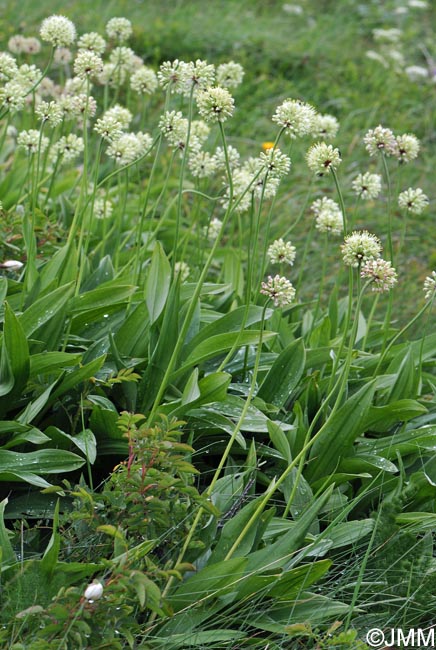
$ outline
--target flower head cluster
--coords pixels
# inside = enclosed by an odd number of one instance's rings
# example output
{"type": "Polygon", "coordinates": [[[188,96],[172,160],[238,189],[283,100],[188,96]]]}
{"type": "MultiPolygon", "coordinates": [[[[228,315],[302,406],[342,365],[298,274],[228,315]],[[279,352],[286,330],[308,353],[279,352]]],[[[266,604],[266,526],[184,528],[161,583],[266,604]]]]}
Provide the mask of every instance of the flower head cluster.
{"type": "Polygon", "coordinates": [[[333,140],[336,136],[339,129],[339,124],[338,120],[334,116],[327,114],[324,115],[320,114],[316,114],[314,120],[312,134],[313,138],[321,138],[327,140],[333,140]]]}
{"type": "Polygon", "coordinates": [[[73,160],[83,152],[84,148],[84,143],[83,138],[71,133],[66,136],[61,137],[59,141],[55,143],[51,149],[50,154],[51,160],[55,160],[59,157],[60,160],[65,163],[73,160]]]}
{"type": "Polygon", "coordinates": [[[220,234],[222,227],[222,221],[217,218],[213,218],[210,222],[209,225],[204,227],[202,232],[205,237],[210,241],[215,241],[220,234]]]}
{"type": "Polygon", "coordinates": [[[426,277],[425,281],[424,282],[423,289],[425,292],[425,299],[428,300],[434,296],[436,292],[436,271],[432,271],[431,275],[426,277]]]}
{"type": "Polygon", "coordinates": [[[39,149],[42,154],[47,148],[49,144],[49,139],[45,136],[40,137],[40,131],[33,129],[21,131],[18,135],[17,140],[17,145],[25,149],[28,155],[31,155],[37,153],[39,149]]]}
{"type": "Polygon", "coordinates": [[[343,260],[346,265],[355,267],[363,265],[367,260],[379,258],[382,250],[382,246],[379,238],[365,230],[360,231],[355,231],[346,237],[344,242],[341,247],[343,260]]]}
{"type": "Polygon", "coordinates": [[[291,161],[289,157],[281,152],[279,149],[270,149],[265,152],[261,152],[259,158],[261,166],[265,169],[269,176],[276,177],[280,179],[289,173],[291,165],[291,161]]]}
{"type": "Polygon", "coordinates": [[[340,206],[333,200],[327,197],[324,197],[313,202],[311,209],[316,216],[316,228],[321,232],[326,232],[332,234],[338,234],[342,233],[344,226],[343,216],[340,206]]]}
{"type": "Polygon", "coordinates": [[[105,52],[106,46],[106,41],[101,35],[96,32],[90,32],[82,35],[79,39],[77,44],[79,49],[88,50],[97,54],[101,55],[105,52]]]}
{"type": "Polygon", "coordinates": [[[199,113],[207,122],[223,122],[233,115],[234,107],[234,100],[232,96],[226,88],[216,87],[211,87],[204,90],[200,90],[196,97],[197,105],[199,113]]]}
{"type": "MultiPolygon", "coordinates": [[[[240,159],[240,155],[237,149],[231,145],[227,145],[227,156],[230,169],[235,169],[239,164],[240,159]]],[[[217,169],[220,170],[226,170],[226,158],[224,150],[222,147],[217,147],[214,155],[217,169]]]]}
{"type": "Polygon", "coordinates": [[[115,17],[110,19],[106,25],[106,32],[109,38],[118,42],[124,42],[128,40],[132,34],[132,24],[127,18],[123,17],[115,17]]]}
{"type": "Polygon", "coordinates": [[[74,24],[66,17],[59,15],[53,15],[43,20],[40,31],[41,40],[48,42],[57,47],[67,47],[73,44],[76,38],[76,30],[74,24]]]}
{"type": "Polygon", "coordinates": [[[18,66],[16,62],[15,58],[6,52],[0,52],[0,80],[5,81],[9,80],[15,77],[18,72],[18,66]]]}
{"type": "Polygon", "coordinates": [[[394,154],[398,159],[400,163],[405,163],[409,162],[417,157],[419,152],[420,146],[419,141],[414,134],[403,134],[396,137],[396,148],[394,154]]]}
{"type": "Polygon", "coordinates": [[[54,63],[60,66],[66,66],[71,62],[72,58],[72,51],[68,48],[63,47],[59,47],[55,49],[54,58],[54,63]]]}
{"type": "Polygon", "coordinates": [[[189,124],[187,119],[183,117],[182,113],[179,111],[167,111],[161,116],[159,123],[159,128],[168,141],[170,145],[177,149],[183,150],[186,145],[189,124]]]}
{"type": "Polygon", "coordinates": [[[138,158],[148,149],[151,144],[152,140],[151,136],[147,134],[126,133],[110,143],[106,152],[108,156],[114,159],[118,165],[125,165],[132,162],[138,158]],[[145,135],[147,137],[147,141],[143,140],[145,135]]]}
{"type": "Polygon", "coordinates": [[[285,307],[293,302],[296,292],[294,287],[291,282],[284,277],[277,275],[273,277],[269,275],[267,282],[262,282],[260,293],[267,296],[273,302],[276,307],[285,307]]]}
{"type": "Polygon", "coordinates": [[[216,80],[218,85],[225,88],[234,88],[241,84],[244,75],[244,71],[243,67],[239,64],[233,61],[229,61],[229,62],[221,64],[217,67],[216,74],[216,80]]]}
{"type": "Polygon", "coordinates": [[[359,198],[364,199],[372,199],[378,197],[381,191],[382,185],[382,180],[380,175],[374,173],[367,172],[358,175],[352,182],[352,189],[359,198]]]}
{"type": "MultiPolygon", "coordinates": [[[[251,204],[251,194],[249,190],[253,188],[253,173],[248,171],[246,167],[242,168],[238,167],[233,170],[232,175],[233,192],[232,197],[232,204],[236,213],[242,213],[248,210],[251,204]]],[[[229,206],[230,192],[228,185],[226,188],[225,195],[220,202],[226,210],[229,206]]]]}
{"type": "Polygon", "coordinates": [[[0,104],[6,108],[12,113],[20,110],[23,108],[25,101],[26,90],[20,82],[16,81],[8,81],[0,90],[0,104]]]}
{"type": "Polygon", "coordinates": [[[184,65],[182,78],[183,86],[182,91],[185,96],[189,96],[191,92],[196,93],[200,90],[204,90],[212,86],[215,80],[215,69],[214,65],[209,64],[205,61],[198,59],[194,62],[190,62],[184,65]]]}
{"type": "Polygon", "coordinates": [[[217,169],[215,157],[208,152],[202,150],[194,151],[191,154],[188,161],[188,165],[192,175],[197,178],[205,178],[213,176],[217,169]]]}
{"type": "Polygon", "coordinates": [[[32,37],[26,37],[21,34],[18,34],[11,37],[8,42],[8,47],[11,52],[15,54],[37,54],[41,49],[41,45],[40,41],[36,38],[32,37]]]}
{"type": "Polygon", "coordinates": [[[427,207],[429,203],[429,199],[428,198],[421,188],[409,188],[399,194],[398,201],[399,207],[417,215],[421,214],[427,207]]]}
{"type": "Polygon", "coordinates": [[[136,69],[132,74],[130,78],[130,85],[133,91],[139,94],[152,94],[158,88],[158,82],[156,74],[150,67],[142,66],[136,69]]]}
{"type": "Polygon", "coordinates": [[[390,290],[397,282],[397,274],[390,261],[387,261],[379,258],[366,260],[361,269],[360,277],[369,279],[371,282],[371,287],[373,291],[380,293],[390,290]]]}
{"type": "Polygon", "coordinates": [[[185,81],[185,76],[187,63],[177,59],[173,61],[166,61],[162,63],[158,72],[157,76],[159,83],[163,89],[169,89],[172,93],[177,92],[183,92],[185,81]]]}
{"type": "Polygon", "coordinates": [[[122,136],[123,132],[123,127],[121,123],[115,117],[111,116],[103,116],[102,118],[98,119],[95,124],[94,129],[103,139],[110,141],[118,140],[122,136]]]}
{"type": "Polygon", "coordinates": [[[35,108],[35,113],[38,117],[43,123],[47,123],[54,127],[61,123],[63,116],[63,112],[61,107],[58,103],[53,101],[50,102],[40,101],[35,108]]]}
{"type": "Polygon", "coordinates": [[[287,263],[285,264],[293,265],[296,255],[296,249],[290,241],[285,242],[282,238],[274,241],[268,248],[267,254],[272,264],[287,263]]]}
{"type": "Polygon", "coordinates": [[[356,267],[360,266],[368,260],[380,258],[382,248],[380,240],[374,235],[366,231],[355,231],[346,237],[341,247],[344,263],[349,266],[356,267]]]}
{"type": "Polygon", "coordinates": [[[189,265],[185,262],[181,261],[175,263],[174,267],[174,271],[176,276],[180,276],[181,283],[185,282],[188,278],[190,274],[190,269],[189,265]]]}
{"type": "Polygon", "coordinates": [[[134,118],[130,110],[118,104],[116,104],[106,111],[103,116],[105,118],[113,118],[117,120],[120,124],[123,130],[127,129],[134,118]]]}
{"type": "Polygon", "coordinates": [[[386,155],[394,155],[397,148],[397,144],[393,131],[380,125],[369,130],[366,134],[363,139],[366,149],[371,156],[375,156],[381,151],[386,155]]]}
{"type": "Polygon", "coordinates": [[[89,50],[81,49],[78,53],[73,66],[74,72],[79,78],[84,79],[95,77],[97,77],[103,72],[103,62],[99,54],[89,50]]]}
{"type": "Polygon", "coordinates": [[[117,74],[121,74],[125,79],[126,73],[130,73],[138,67],[143,64],[143,61],[137,57],[131,48],[124,46],[118,46],[111,51],[109,58],[109,65],[114,66],[113,71],[117,74]]]}
{"type": "Polygon", "coordinates": [[[112,201],[99,197],[94,200],[94,208],[93,212],[95,217],[98,219],[103,219],[110,218],[112,214],[113,210],[113,206],[112,201]]]}
{"type": "Polygon", "coordinates": [[[285,129],[285,133],[292,138],[300,137],[312,133],[314,126],[314,122],[316,114],[314,107],[306,103],[299,100],[287,99],[277,108],[272,120],[285,129]]]}
{"type": "Polygon", "coordinates": [[[310,170],[321,176],[328,173],[332,170],[336,170],[342,161],[339,150],[331,145],[329,145],[324,142],[319,142],[312,145],[307,152],[306,157],[307,164],[310,170]]]}

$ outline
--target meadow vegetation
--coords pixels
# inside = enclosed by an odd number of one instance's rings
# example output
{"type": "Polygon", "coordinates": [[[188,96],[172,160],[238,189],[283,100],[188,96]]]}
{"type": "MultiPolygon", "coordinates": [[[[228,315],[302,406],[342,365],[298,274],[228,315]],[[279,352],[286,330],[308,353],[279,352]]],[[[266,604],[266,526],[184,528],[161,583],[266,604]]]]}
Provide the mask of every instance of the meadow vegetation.
{"type": "Polygon", "coordinates": [[[434,8],[427,2],[245,2],[141,2],[73,3],[67,18],[62,3],[51,1],[49,11],[26,0],[17,7],[2,1],[0,69],[0,318],[0,647],[10,650],[229,648],[359,650],[375,646],[370,629],[433,630],[435,597],[436,431],[434,300],[436,279],[432,217],[435,126],[434,8]]]}

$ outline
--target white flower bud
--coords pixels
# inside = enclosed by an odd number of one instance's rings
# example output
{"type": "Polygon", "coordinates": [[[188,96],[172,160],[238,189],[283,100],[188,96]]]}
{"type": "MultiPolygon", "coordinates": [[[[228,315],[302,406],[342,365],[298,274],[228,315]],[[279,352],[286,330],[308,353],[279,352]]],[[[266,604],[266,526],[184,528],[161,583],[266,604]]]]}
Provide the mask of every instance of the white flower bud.
{"type": "Polygon", "coordinates": [[[84,593],[84,598],[89,601],[92,601],[100,599],[103,593],[103,585],[98,582],[94,582],[89,584],[84,593]]]}

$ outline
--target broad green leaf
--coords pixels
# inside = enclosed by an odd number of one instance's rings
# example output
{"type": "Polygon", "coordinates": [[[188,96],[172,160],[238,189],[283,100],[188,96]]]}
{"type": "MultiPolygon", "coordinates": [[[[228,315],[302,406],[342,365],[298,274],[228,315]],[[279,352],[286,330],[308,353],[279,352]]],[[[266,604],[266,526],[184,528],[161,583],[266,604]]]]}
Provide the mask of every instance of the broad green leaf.
{"type": "Polygon", "coordinates": [[[202,601],[206,604],[214,598],[221,596],[226,591],[235,590],[239,581],[244,574],[247,562],[247,558],[232,558],[232,559],[207,566],[196,574],[184,581],[168,599],[170,604],[176,613],[185,607],[196,605],[197,607],[202,601]]]}
{"type": "Polygon", "coordinates": [[[171,276],[171,267],[160,242],[156,242],[153,252],[149,271],[145,287],[145,298],[150,318],[152,324],[158,319],[164,308],[168,296],[171,276]]]}
{"type": "Polygon", "coordinates": [[[62,286],[39,299],[34,302],[18,319],[26,336],[29,337],[39,328],[61,311],[65,311],[65,307],[74,290],[74,283],[62,286]]]}
{"type": "Polygon", "coordinates": [[[68,305],[68,311],[73,314],[78,313],[80,314],[88,310],[95,310],[126,302],[131,295],[135,292],[136,287],[131,285],[122,285],[115,282],[111,282],[90,291],[81,294],[71,299],[68,305]]]}
{"type": "Polygon", "coordinates": [[[402,399],[383,406],[374,406],[370,407],[365,423],[365,430],[374,431],[380,433],[387,432],[395,425],[400,422],[406,422],[423,414],[428,412],[427,408],[418,401],[411,399],[402,399]]]}
{"type": "Polygon", "coordinates": [[[0,397],[7,395],[11,392],[14,386],[14,378],[12,370],[11,363],[7,347],[3,338],[3,344],[1,348],[0,367],[0,397]]]}
{"type": "Polygon", "coordinates": [[[17,397],[21,396],[22,391],[26,385],[29,375],[29,352],[27,340],[22,328],[17,318],[7,303],[5,305],[5,317],[3,343],[7,350],[14,382],[13,388],[8,395],[8,400],[13,400],[17,397]]]}
{"type": "MultiPolygon", "coordinates": [[[[386,397],[386,401],[393,402],[405,398],[415,398],[417,387],[419,380],[419,373],[416,373],[414,356],[410,346],[405,355],[403,351],[400,353],[401,361],[398,371],[393,376],[393,381],[390,389],[386,397]]],[[[388,367],[387,373],[391,374],[391,369],[388,367]]],[[[395,358],[393,363],[395,363],[395,358]]]]}
{"type": "Polygon", "coordinates": [[[7,530],[4,523],[4,511],[8,501],[7,497],[0,502],[0,552],[1,550],[0,559],[0,568],[2,564],[11,564],[16,562],[16,556],[9,538],[7,530]]]}
{"type": "Polygon", "coordinates": [[[259,573],[266,571],[272,571],[286,566],[291,560],[295,552],[300,548],[309,529],[318,514],[329,499],[333,491],[333,486],[329,486],[321,496],[314,500],[312,504],[302,513],[291,529],[284,534],[275,542],[266,546],[265,548],[251,553],[248,558],[247,571],[253,571],[259,573]]]}
{"type": "Polygon", "coordinates": [[[181,405],[189,404],[196,401],[200,396],[200,390],[198,384],[198,368],[195,368],[191,374],[187,382],[181,398],[181,405]]]}
{"type": "MultiPolygon", "coordinates": [[[[219,540],[208,561],[209,564],[215,564],[224,560],[227,554],[255,512],[265,495],[261,495],[246,505],[227,521],[223,526],[219,540]]],[[[248,555],[256,538],[257,522],[254,524],[238,546],[232,556],[237,557],[248,555]]]]}
{"type": "Polygon", "coordinates": [[[293,391],[298,385],[304,371],[306,360],[305,348],[301,338],[286,347],[279,355],[271,367],[264,380],[258,392],[258,396],[266,402],[279,407],[283,407],[293,391]]]}
{"type": "Polygon", "coordinates": [[[74,354],[62,352],[45,352],[37,354],[31,355],[30,360],[30,378],[34,378],[38,375],[51,374],[55,371],[65,367],[77,365],[82,358],[82,354],[74,354]]]}
{"type": "Polygon", "coordinates": [[[310,461],[306,473],[306,478],[312,482],[331,473],[336,469],[341,458],[345,457],[351,449],[356,438],[363,432],[366,417],[373,398],[375,387],[375,379],[365,385],[345,402],[334,414],[330,416],[317,434],[317,438],[310,451],[310,461]]]}
{"type": "Polygon", "coordinates": [[[84,382],[94,377],[96,373],[100,370],[105,360],[105,355],[100,357],[77,369],[67,373],[64,378],[50,396],[49,403],[52,403],[56,398],[74,388],[78,388],[82,382],[84,382]]]}
{"type": "MultiPolygon", "coordinates": [[[[194,338],[184,347],[182,355],[185,358],[190,355],[197,346],[202,342],[209,339],[214,336],[221,334],[227,334],[230,332],[240,331],[242,326],[247,328],[262,320],[262,316],[263,308],[257,306],[251,305],[246,313],[246,307],[240,307],[224,315],[214,319],[213,322],[202,328],[194,338]]],[[[264,319],[268,319],[272,315],[273,310],[267,308],[264,319]]]]}
{"type": "Polygon", "coordinates": [[[45,391],[34,400],[28,403],[26,407],[21,414],[17,417],[17,421],[21,424],[25,425],[30,424],[35,417],[44,409],[48,402],[51,393],[57,383],[57,380],[47,387],[45,391]]]}
{"type": "MultiPolygon", "coordinates": [[[[192,367],[207,360],[217,356],[227,351],[232,348],[234,343],[237,342],[240,348],[250,345],[258,345],[260,337],[260,330],[249,330],[249,331],[220,334],[212,337],[202,342],[196,347],[185,361],[182,367],[172,374],[172,380],[184,373],[192,367]]],[[[263,343],[277,336],[275,332],[264,331],[262,335],[263,343]]]]}
{"type": "Polygon", "coordinates": [[[29,472],[39,474],[59,473],[71,471],[81,468],[85,462],[83,458],[73,453],[67,451],[56,449],[44,449],[33,452],[22,453],[5,450],[0,450],[0,472],[29,472]]]}
{"type": "Polygon", "coordinates": [[[27,471],[15,470],[16,471],[11,470],[9,471],[0,471],[0,483],[19,482],[28,483],[37,487],[42,488],[51,488],[52,484],[48,482],[40,476],[32,472],[27,471]]]}
{"type": "Polygon", "coordinates": [[[145,356],[148,351],[148,341],[147,330],[149,327],[149,320],[148,313],[145,303],[140,303],[129,314],[125,319],[122,325],[114,335],[114,339],[117,347],[121,355],[136,356],[145,356]]]}
{"type": "Polygon", "coordinates": [[[55,427],[48,427],[46,430],[46,434],[50,439],[59,444],[65,443],[69,448],[73,444],[82,452],[87,460],[92,464],[95,462],[97,453],[97,443],[93,432],[89,429],[85,429],[77,434],[73,435],[68,434],[55,427]]]}
{"type": "Polygon", "coordinates": [[[332,565],[332,560],[322,560],[297,567],[283,573],[277,581],[266,592],[266,596],[281,600],[292,600],[299,596],[303,590],[307,589],[311,585],[325,575],[332,565]]]}
{"type": "Polygon", "coordinates": [[[361,441],[359,445],[360,450],[365,453],[383,456],[390,460],[395,460],[399,454],[405,456],[419,452],[420,454],[429,455],[436,450],[436,426],[427,425],[418,429],[408,430],[378,439],[361,441]]]}
{"type": "Polygon", "coordinates": [[[47,574],[52,574],[56,568],[59,556],[61,537],[58,529],[59,525],[59,499],[58,499],[55,507],[52,526],[52,534],[41,561],[41,569],[47,574]]]}
{"type": "Polygon", "coordinates": [[[275,448],[280,454],[283,459],[289,463],[291,462],[292,458],[290,446],[285,434],[279,425],[269,420],[267,423],[268,432],[272,443],[275,448]]]}

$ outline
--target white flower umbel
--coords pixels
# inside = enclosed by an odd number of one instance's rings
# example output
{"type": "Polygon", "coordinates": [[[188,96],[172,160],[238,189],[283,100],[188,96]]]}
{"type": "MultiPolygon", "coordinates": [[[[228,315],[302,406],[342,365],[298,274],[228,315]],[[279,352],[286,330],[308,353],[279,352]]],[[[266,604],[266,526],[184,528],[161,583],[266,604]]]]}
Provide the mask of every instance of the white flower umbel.
{"type": "Polygon", "coordinates": [[[18,66],[16,62],[15,58],[6,52],[0,52],[0,80],[5,81],[9,80],[15,77],[18,71],[18,66]]]}
{"type": "Polygon", "coordinates": [[[106,41],[101,35],[96,32],[90,32],[82,35],[79,39],[77,44],[78,48],[91,51],[97,54],[101,55],[105,52],[106,46],[106,41]]]}
{"type": "Polygon", "coordinates": [[[40,31],[40,36],[43,41],[51,43],[54,47],[67,47],[73,44],[76,38],[76,30],[73,22],[64,16],[60,15],[53,15],[43,20],[40,31]]]}
{"type": "Polygon", "coordinates": [[[72,133],[68,135],[61,137],[60,140],[53,145],[50,152],[50,158],[53,162],[58,156],[64,164],[65,163],[72,161],[84,151],[84,139],[72,133]]]}
{"type": "Polygon", "coordinates": [[[352,181],[352,189],[359,198],[364,199],[373,199],[379,196],[382,188],[382,179],[380,175],[374,173],[367,172],[360,174],[352,181]]]}
{"type": "Polygon", "coordinates": [[[63,112],[61,107],[58,103],[53,101],[49,102],[41,101],[36,105],[35,109],[35,113],[42,122],[47,123],[54,127],[61,123],[63,118],[63,112]]]}
{"type": "Polygon", "coordinates": [[[178,276],[180,275],[180,279],[182,283],[186,281],[188,278],[190,274],[190,268],[187,263],[186,263],[182,261],[179,261],[175,263],[174,268],[175,275],[178,276]]]}
{"type": "Polygon", "coordinates": [[[94,129],[102,138],[109,141],[113,141],[119,139],[123,133],[123,128],[120,122],[114,117],[110,116],[107,116],[97,120],[95,124],[94,129]]]}
{"type": "Polygon", "coordinates": [[[219,235],[221,231],[222,225],[222,221],[217,218],[214,218],[210,221],[209,225],[204,227],[202,231],[204,236],[211,242],[215,241],[219,235]]]}
{"type": "Polygon", "coordinates": [[[259,156],[260,164],[268,173],[268,175],[280,179],[289,173],[291,166],[291,161],[289,157],[281,152],[280,150],[271,148],[265,152],[261,152],[259,156]]]}
{"type": "Polygon", "coordinates": [[[215,158],[208,152],[200,150],[201,151],[193,151],[189,157],[188,166],[192,175],[197,178],[207,178],[213,176],[217,169],[215,158]]]}
{"type": "Polygon", "coordinates": [[[292,303],[296,295],[296,291],[291,282],[284,277],[277,275],[273,277],[269,275],[267,282],[262,282],[260,293],[267,296],[273,302],[276,307],[285,307],[292,303]]]}
{"type": "Polygon", "coordinates": [[[431,275],[426,277],[425,281],[424,282],[423,289],[425,293],[425,299],[428,300],[434,296],[436,291],[436,271],[432,271],[431,275]]]}
{"type": "Polygon", "coordinates": [[[390,261],[387,261],[380,258],[376,259],[369,259],[362,266],[360,275],[363,278],[371,280],[371,285],[372,291],[380,293],[388,291],[397,283],[397,274],[390,261]]]}
{"type": "Polygon", "coordinates": [[[156,74],[151,68],[145,66],[141,66],[133,72],[130,78],[130,85],[133,91],[139,94],[150,94],[154,93],[158,86],[158,82],[156,74]]]}
{"type": "Polygon", "coordinates": [[[34,154],[38,152],[38,146],[42,154],[47,148],[49,143],[49,139],[45,136],[40,137],[40,131],[33,129],[21,131],[18,135],[17,140],[17,145],[21,147],[25,150],[28,155],[34,154]]]}
{"type": "Polygon", "coordinates": [[[120,43],[128,40],[133,33],[131,21],[124,17],[115,17],[110,19],[106,25],[106,32],[109,38],[120,43]]]}
{"type": "Polygon", "coordinates": [[[306,155],[306,159],[309,169],[319,175],[323,175],[330,172],[332,169],[336,171],[342,160],[338,149],[324,142],[320,142],[312,145],[309,149],[306,155]]]}
{"type": "Polygon", "coordinates": [[[397,144],[393,131],[380,125],[370,130],[365,134],[363,141],[367,150],[371,157],[377,155],[380,151],[387,155],[392,155],[396,152],[397,144]]]}
{"type": "Polygon", "coordinates": [[[396,148],[394,152],[395,157],[401,162],[399,163],[405,163],[409,162],[417,157],[420,149],[420,144],[418,138],[413,134],[403,134],[396,137],[396,148]]]}
{"type": "Polygon", "coordinates": [[[207,122],[223,122],[233,115],[234,107],[234,100],[232,96],[226,88],[216,87],[211,87],[204,90],[200,90],[196,97],[197,105],[199,113],[207,122]]]}
{"type": "Polygon", "coordinates": [[[317,230],[335,235],[342,233],[344,227],[343,216],[340,206],[333,200],[327,197],[324,197],[313,202],[311,209],[314,213],[316,217],[316,226],[317,230]]]}
{"type": "Polygon", "coordinates": [[[421,214],[429,205],[429,200],[428,198],[421,188],[408,188],[408,189],[399,194],[398,201],[399,207],[417,215],[421,214]]]}
{"type": "Polygon", "coordinates": [[[217,67],[216,74],[216,80],[218,85],[222,87],[233,89],[240,85],[243,79],[244,74],[244,70],[242,66],[234,61],[232,61],[225,63],[221,64],[217,67]]]}
{"type": "Polygon", "coordinates": [[[358,267],[368,260],[381,257],[382,246],[380,240],[374,235],[366,231],[355,231],[346,237],[341,247],[344,263],[349,266],[358,267]]]}
{"type": "Polygon", "coordinates": [[[285,242],[281,237],[272,243],[268,248],[267,253],[271,263],[274,264],[287,263],[285,264],[293,265],[296,255],[296,249],[290,241],[285,242]]]}
{"type": "Polygon", "coordinates": [[[313,133],[316,111],[313,106],[299,100],[287,99],[281,105],[277,107],[276,112],[271,119],[285,129],[285,133],[292,138],[302,137],[302,136],[313,133]]]}
{"type": "Polygon", "coordinates": [[[339,124],[338,120],[334,116],[327,114],[324,115],[320,114],[316,114],[314,120],[312,135],[315,138],[321,138],[325,140],[333,140],[336,136],[339,129],[339,124]]]}
{"type": "Polygon", "coordinates": [[[103,61],[99,54],[88,50],[79,50],[73,65],[74,72],[80,79],[94,78],[98,77],[103,71],[103,61]]]}
{"type": "Polygon", "coordinates": [[[133,115],[129,109],[118,104],[116,104],[106,111],[103,116],[105,118],[113,118],[117,120],[121,125],[122,129],[125,130],[129,127],[133,119],[133,115]]]}

